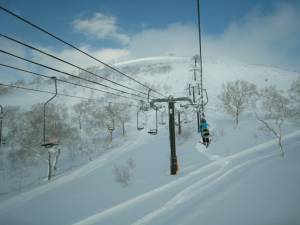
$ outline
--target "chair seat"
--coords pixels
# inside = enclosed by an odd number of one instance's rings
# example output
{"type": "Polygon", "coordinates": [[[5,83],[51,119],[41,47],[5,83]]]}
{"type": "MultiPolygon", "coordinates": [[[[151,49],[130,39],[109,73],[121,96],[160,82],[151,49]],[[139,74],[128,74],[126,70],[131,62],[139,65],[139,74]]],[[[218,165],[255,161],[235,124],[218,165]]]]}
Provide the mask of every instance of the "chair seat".
{"type": "Polygon", "coordinates": [[[152,135],[156,135],[157,134],[157,130],[155,129],[153,130],[149,130],[148,133],[152,135]]]}
{"type": "Polygon", "coordinates": [[[56,145],[57,145],[59,144],[55,143],[47,142],[49,143],[45,143],[40,146],[47,148],[50,148],[56,145]]]}

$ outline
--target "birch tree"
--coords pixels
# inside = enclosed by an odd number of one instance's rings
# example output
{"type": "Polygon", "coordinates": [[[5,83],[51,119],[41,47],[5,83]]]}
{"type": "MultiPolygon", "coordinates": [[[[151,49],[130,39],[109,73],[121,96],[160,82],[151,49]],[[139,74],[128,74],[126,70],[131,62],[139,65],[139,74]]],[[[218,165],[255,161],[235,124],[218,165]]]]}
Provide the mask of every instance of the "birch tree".
{"type": "Polygon", "coordinates": [[[275,86],[270,86],[261,90],[259,97],[261,112],[261,114],[255,113],[256,117],[262,124],[262,128],[274,135],[278,140],[278,144],[281,151],[282,157],[284,157],[284,150],[282,145],[282,141],[283,131],[282,129],[284,124],[291,116],[291,110],[289,106],[289,99],[284,95],[282,91],[277,90],[275,86]]]}
{"type": "MultiPolygon", "coordinates": [[[[60,150],[55,147],[51,149],[41,147],[43,140],[43,104],[36,104],[31,107],[31,109],[25,113],[24,118],[23,126],[24,132],[19,136],[20,149],[28,158],[32,160],[37,159],[46,159],[48,167],[48,180],[52,180],[51,179],[53,175],[53,170],[57,168],[57,164],[60,154],[60,150]]],[[[64,145],[69,146],[70,143],[74,142],[75,133],[75,129],[72,129],[67,122],[67,110],[61,105],[54,105],[50,103],[47,108],[46,115],[46,141],[49,141],[51,139],[58,139],[60,145],[64,145]]]]}
{"type": "Polygon", "coordinates": [[[289,94],[291,106],[292,113],[293,119],[296,119],[299,123],[300,119],[300,77],[298,77],[292,84],[290,89],[289,90],[289,94]]]}
{"type": "Polygon", "coordinates": [[[130,121],[130,106],[127,104],[119,103],[115,103],[115,106],[116,118],[119,122],[121,126],[122,130],[122,135],[125,136],[126,132],[125,124],[130,121]]]}
{"type": "Polygon", "coordinates": [[[249,82],[241,80],[236,80],[238,81],[231,82],[227,82],[227,83],[222,85],[222,90],[220,95],[219,96],[220,101],[221,99],[222,106],[227,113],[232,116],[234,120],[236,125],[238,125],[240,116],[242,112],[244,112],[251,104],[253,98],[257,93],[257,89],[255,85],[249,82]]]}

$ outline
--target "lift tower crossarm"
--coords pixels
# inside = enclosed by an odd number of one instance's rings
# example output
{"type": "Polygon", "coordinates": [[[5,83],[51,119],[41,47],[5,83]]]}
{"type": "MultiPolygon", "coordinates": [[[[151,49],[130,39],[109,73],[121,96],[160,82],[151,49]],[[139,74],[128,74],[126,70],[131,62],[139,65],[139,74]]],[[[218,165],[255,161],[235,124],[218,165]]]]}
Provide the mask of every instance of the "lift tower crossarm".
{"type": "Polygon", "coordinates": [[[157,103],[159,103],[172,101],[176,102],[181,101],[186,101],[190,103],[192,105],[194,105],[193,100],[188,97],[182,97],[174,98],[171,96],[168,98],[163,98],[155,99],[151,100],[150,105],[150,107],[154,109],[158,107],[154,104],[157,103]]]}

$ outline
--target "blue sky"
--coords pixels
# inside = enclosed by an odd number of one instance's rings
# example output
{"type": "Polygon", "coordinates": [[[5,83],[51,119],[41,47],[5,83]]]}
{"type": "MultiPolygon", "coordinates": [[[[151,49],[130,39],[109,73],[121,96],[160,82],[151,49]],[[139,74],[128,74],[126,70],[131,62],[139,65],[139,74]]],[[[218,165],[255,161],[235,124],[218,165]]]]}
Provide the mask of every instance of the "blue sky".
{"type": "MultiPolygon", "coordinates": [[[[84,41],[84,37],[74,32],[72,25],[72,21],[79,18],[89,18],[96,12],[100,12],[109,15],[115,15],[118,19],[118,25],[122,31],[132,35],[146,28],[165,28],[168,24],[179,23],[187,23],[196,24],[196,17],[195,0],[123,0],[66,0],[62,1],[58,0],[45,1],[37,0],[1,0],[1,5],[37,23],[53,32],[62,36],[67,39],[77,43],[84,41]]],[[[223,32],[230,23],[238,21],[248,13],[254,10],[258,10],[263,14],[270,13],[280,1],[274,0],[201,0],[201,8],[203,32],[217,35],[223,32]]],[[[0,16],[1,26],[7,27],[5,30],[23,35],[27,34],[34,40],[47,42],[42,37],[31,35],[34,32],[28,27],[1,12],[0,16]]],[[[296,4],[297,0],[283,1],[296,4]]]]}
{"type": "MultiPolygon", "coordinates": [[[[47,29],[51,32],[73,43],[91,53],[108,61],[117,61],[122,59],[171,54],[181,56],[189,56],[195,54],[198,49],[196,31],[196,0],[97,0],[66,0],[62,1],[54,0],[49,1],[33,0],[0,0],[1,5],[13,11],[35,23],[47,29]]],[[[201,21],[203,30],[203,49],[205,57],[209,59],[216,58],[227,58],[239,59],[247,63],[255,63],[270,64],[299,70],[300,48],[300,0],[286,0],[282,1],[274,0],[201,0],[201,21]]],[[[0,20],[1,32],[46,49],[60,56],[64,56],[75,61],[82,62],[81,58],[61,44],[1,11],[0,12],[0,20]]],[[[42,59],[39,55],[34,57],[42,59]]],[[[28,55],[27,51],[22,53],[28,55]]],[[[6,41],[2,46],[7,45],[6,41]]],[[[12,45],[8,44],[11,50],[12,45]]]]}

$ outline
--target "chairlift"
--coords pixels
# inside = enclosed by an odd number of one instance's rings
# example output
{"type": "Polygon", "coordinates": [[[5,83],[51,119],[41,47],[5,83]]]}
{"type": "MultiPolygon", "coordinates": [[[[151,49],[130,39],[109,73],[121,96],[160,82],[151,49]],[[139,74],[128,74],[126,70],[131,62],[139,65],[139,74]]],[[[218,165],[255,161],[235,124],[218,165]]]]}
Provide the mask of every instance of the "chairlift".
{"type": "Polygon", "coordinates": [[[160,111],[160,119],[161,117],[160,125],[165,125],[166,124],[165,119],[166,110],[165,106],[162,107],[163,109],[164,110],[160,111]]]}
{"type": "Polygon", "coordinates": [[[201,144],[205,145],[206,148],[208,148],[208,147],[211,142],[211,137],[210,133],[208,129],[203,129],[203,132],[202,130],[201,135],[203,142],[199,141],[201,144]]]}
{"type": "Polygon", "coordinates": [[[182,109],[185,110],[189,109],[189,106],[192,104],[180,104],[180,108],[184,108],[182,109]]]}
{"type": "Polygon", "coordinates": [[[54,99],[57,95],[57,82],[56,77],[50,77],[54,80],[55,88],[55,95],[53,96],[48,100],[44,103],[43,114],[43,144],[41,144],[41,146],[47,148],[51,148],[57,145],[58,145],[58,138],[56,137],[51,137],[46,140],[46,107],[48,103],[54,99]]]}
{"type": "Polygon", "coordinates": [[[149,111],[150,110],[150,106],[146,104],[142,106],[141,105],[141,110],[144,111],[149,111]]]}
{"type": "MultiPolygon", "coordinates": [[[[115,122],[113,118],[111,118],[111,120],[109,124],[107,124],[108,128],[109,131],[112,132],[115,130],[115,122]]],[[[108,114],[112,114],[114,113],[113,110],[112,106],[112,102],[108,102],[108,107],[107,105],[106,110],[108,114]]]]}
{"type": "Polygon", "coordinates": [[[46,148],[51,148],[57,145],[58,145],[58,138],[54,137],[50,137],[52,138],[49,138],[47,142],[41,145],[42,146],[46,148]]]}
{"type": "Polygon", "coordinates": [[[139,114],[141,111],[142,110],[138,110],[137,113],[137,130],[139,130],[139,131],[144,129],[144,126],[140,124],[139,119],[139,114]]]}
{"type": "Polygon", "coordinates": [[[152,135],[157,135],[158,132],[157,129],[151,129],[147,132],[152,135]]]}
{"type": "Polygon", "coordinates": [[[206,98],[206,102],[205,100],[204,105],[205,107],[208,103],[208,97],[207,90],[205,89],[202,90],[205,92],[206,98]]]}
{"type": "Polygon", "coordinates": [[[114,131],[114,126],[109,126],[108,129],[110,132],[114,131]]]}
{"type": "Polygon", "coordinates": [[[180,112],[183,114],[183,118],[182,121],[185,125],[186,124],[193,122],[194,119],[193,116],[190,115],[190,118],[192,119],[188,119],[189,115],[188,117],[188,113],[191,113],[191,111],[188,111],[186,107],[185,109],[180,112]]]}
{"type": "Polygon", "coordinates": [[[211,135],[208,128],[208,125],[207,125],[204,127],[203,128],[203,123],[207,124],[205,118],[205,116],[203,112],[200,118],[201,123],[200,128],[201,135],[203,142],[199,142],[206,146],[206,148],[208,147],[211,142],[211,135]]]}
{"type": "Polygon", "coordinates": [[[150,108],[149,104],[142,100],[140,100],[140,109],[139,110],[145,111],[149,111],[150,109],[150,108]]]}
{"type": "Polygon", "coordinates": [[[155,124],[156,127],[149,130],[148,133],[152,135],[157,135],[158,131],[158,126],[157,113],[158,109],[156,106],[155,109],[156,114],[154,115],[156,115],[155,120],[155,122],[156,126],[155,124]]]}

